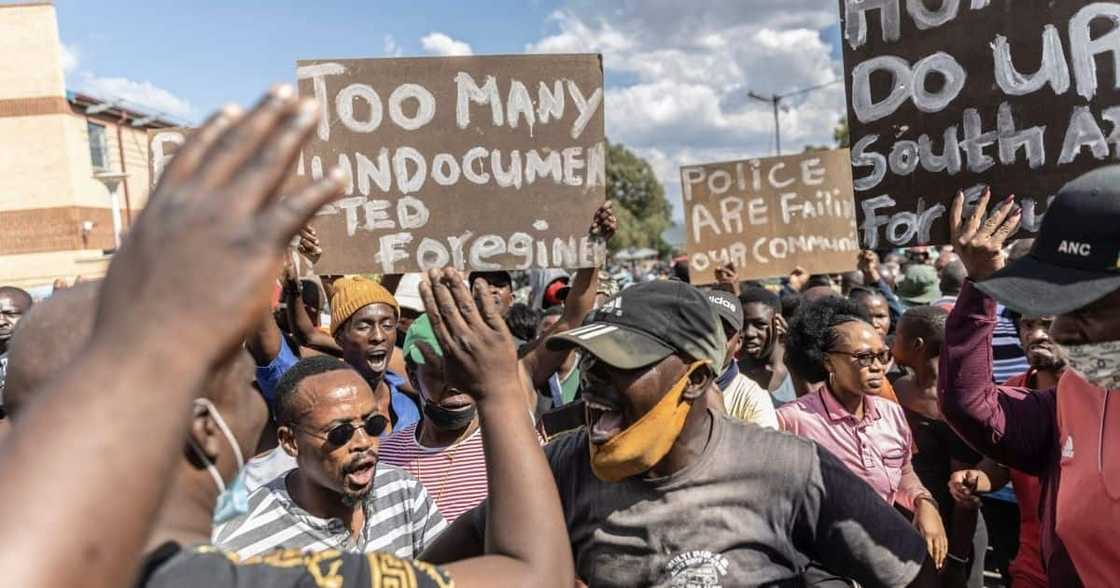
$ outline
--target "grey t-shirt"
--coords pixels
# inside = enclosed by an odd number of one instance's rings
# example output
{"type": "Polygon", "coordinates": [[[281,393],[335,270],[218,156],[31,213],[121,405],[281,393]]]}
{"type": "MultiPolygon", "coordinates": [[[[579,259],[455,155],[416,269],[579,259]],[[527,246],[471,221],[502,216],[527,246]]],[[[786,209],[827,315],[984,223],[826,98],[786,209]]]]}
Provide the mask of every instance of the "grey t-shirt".
{"type": "MultiPolygon", "coordinates": [[[[699,461],[671,476],[658,479],[634,477],[618,483],[601,482],[591,471],[587,436],[582,428],[558,438],[545,448],[558,486],[579,578],[592,586],[801,586],[801,574],[812,559],[836,575],[854,579],[864,586],[905,586],[919,573],[926,551],[924,542],[908,522],[830,454],[812,442],[784,433],[765,429],[713,413],[712,436],[699,461]]],[[[485,520],[481,506],[472,520],[481,531],[485,520]]]]}

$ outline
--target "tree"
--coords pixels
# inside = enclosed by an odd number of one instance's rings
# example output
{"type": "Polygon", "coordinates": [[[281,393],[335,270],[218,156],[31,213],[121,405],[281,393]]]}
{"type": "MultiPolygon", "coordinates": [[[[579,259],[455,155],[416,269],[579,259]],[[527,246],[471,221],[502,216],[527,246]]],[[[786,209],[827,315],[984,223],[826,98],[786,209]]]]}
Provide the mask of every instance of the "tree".
{"type": "Polygon", "coordinates": [[[670,206],[665,196],[664,189],[657,179],[649,163],[620,144],[608,142],[608,155],[606,165],[607,196],[617,204],[615,210],[619,223],[619,228],[611,242],[611,250],[615,251],[630,247],[649,247],[657,250],[663,255],[669,252],[669,246],[662,240],[661,233],[671,225],[670,206]]]}
{"type": "Polygon", "coordinates": [[[833,133],[836,144],[836,148],[846,148],[850,146],[848,121],[845,115],[838,121],[833,133]]]}

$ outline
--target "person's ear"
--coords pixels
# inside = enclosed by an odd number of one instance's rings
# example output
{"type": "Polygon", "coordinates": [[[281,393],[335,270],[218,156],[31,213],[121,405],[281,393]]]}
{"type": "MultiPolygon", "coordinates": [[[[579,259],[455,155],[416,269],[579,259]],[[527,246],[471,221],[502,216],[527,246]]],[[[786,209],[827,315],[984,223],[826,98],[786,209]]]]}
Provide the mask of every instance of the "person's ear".
{"type": "Polygon", "coordinates": [[[828,381],[827,376],[836,373],[837,369],[833,362],[831,354],[825,353],[823,361],[823,366],[825,370],[826,374],[826,381],[828,381]]]}
{"type": "Polygon", "coordinates": [[[926,340],[922,337],[915,337],[911,344],[914,350],[918,351],[922,351],[926,349],[927,344],[926,340]]]}
{"type": "Polygon", "coordinates": [[[299,451],[297,441],[296,443],[294,432],[290,426],[286,425],[280,425],[277,430],[277,438],[280,446],[291,458],[298,458],[299,451]]]}
{"type": "Polygon", "coordinates": [[[686,401],[694,401],[703,396],[711,383],[714,379],[714,375],[710,369],[698,368],[689,375],[688,382],[682,396],[686,401]]]}
{"type": "Polygon", "coordinates": [[[219,437],[221,433],[207,411],[199,410],[194,414],[189,433],[194,444],[212,464],[217,462],[220,449],[219,437]]]}

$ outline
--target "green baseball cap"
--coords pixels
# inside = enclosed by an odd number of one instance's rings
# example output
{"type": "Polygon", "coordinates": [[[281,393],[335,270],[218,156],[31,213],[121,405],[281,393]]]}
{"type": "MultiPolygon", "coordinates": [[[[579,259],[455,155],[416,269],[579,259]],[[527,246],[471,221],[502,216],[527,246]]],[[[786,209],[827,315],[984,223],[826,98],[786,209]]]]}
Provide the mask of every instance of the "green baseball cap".
{"type": "Polygon", "coordinates": [[[417,344],[419,342],[424,342],[439,356],[443,356],[442,349],[431,325],[429,315],[425,313],[413,321],[406,334],[402,349],[403,355],[417,365],[425,365],[425,360],[417,344]]]}
{"type": "Polygon", "coordinates": [[[938,299],[941,295],[939,284],[940,280],[934,267],[929,265],[921,264],[914,264],[907,268],[903,278],[896,287],[895,294],[904,302],[911,305],[924,305],[929,304],[938,299]]]}

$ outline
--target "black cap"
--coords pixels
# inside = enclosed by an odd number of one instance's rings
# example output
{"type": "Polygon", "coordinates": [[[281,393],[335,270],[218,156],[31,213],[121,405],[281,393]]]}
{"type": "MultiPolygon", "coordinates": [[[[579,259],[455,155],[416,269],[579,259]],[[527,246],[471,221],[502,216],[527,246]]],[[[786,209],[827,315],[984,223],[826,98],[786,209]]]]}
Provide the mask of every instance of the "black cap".
{"type": "Polygon", "coordinates": [[[709,289],[704,291],[713,309],[724,322],[725,326],[729,326],[735,333],[742,332],[744,320],[744,315],[741,302],[734,294],[721,290],[709,289]]]}
{"type": "Polygon", "coordinates": [[[507,271],[474,271],[469,273],[468,278],[468,284],[473,286],[474,282],[476,278],[481,278],[489,284],[493,286],[503,286],[512,284],[512,275],[507,271]]]}
{"type": "Polygon", "coordinates": [[[1120,165],[1112,165],[1089,172],[1066,184],[1060,191],[1047,210],[1038,236],[1030,253],[1014,262],[977,285],[979,289],[1015,311],[1028,316],[1039,316],[1063,314],[1078,310],[1120,289],[1120,165]]]}
{"type": "Polygon", "coordinates": [[[726,353],[726,342],[721,322],[704,293],[694,287],[679,281],[653,281],[639,284],[624,290],[598,310],[579,328],[550,337],[545,344],[550,350],[559,351],[579,347],[609,365],[623,369],[635,369],[653,364],[674,353],[679,353],[693,359],[707,361],[712,371],[721,367],[726,353]]]}

